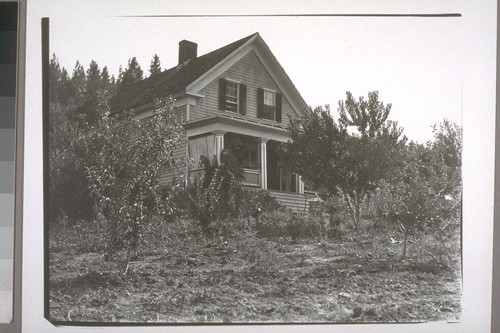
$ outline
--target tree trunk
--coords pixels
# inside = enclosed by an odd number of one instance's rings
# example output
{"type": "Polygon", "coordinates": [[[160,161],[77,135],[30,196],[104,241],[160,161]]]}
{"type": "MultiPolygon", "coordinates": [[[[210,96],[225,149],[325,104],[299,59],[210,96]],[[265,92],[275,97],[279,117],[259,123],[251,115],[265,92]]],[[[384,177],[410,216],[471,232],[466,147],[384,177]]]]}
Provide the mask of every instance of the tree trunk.
{"type": "Polygon", "coordinates": [[[349,211],[350,214],[353,220],[355,230],[356,229],[357,229],[359,225],[359,217],[360,213],[359,212],[359,202],[356,202],[356,200],[350,197],[346,192],[347,191],[342,191],[342,192],[344,196],[344,200],[346,201],[349,211]]]}
{"type": "Polygon", "coordinates": [[[355,211],[354,219],[355,221],[356,229],[359,226],[360,222],[360,202],[359,198],[356,198],[354,205],[355,211]]]}
{"type": "Polygon", "coordinates": [[[131,254],[132,246],[130,243],[127,253],[126,260],[124,269],[123,274],[126,275],[128,271],[129,267],[131,254]]]}
{"type": "Polygon", "coordinates": [[[402,259],[405,260],[407,256],[407,246],[408,232],[405,231],[404,234],[403,248],[402,259]]]}

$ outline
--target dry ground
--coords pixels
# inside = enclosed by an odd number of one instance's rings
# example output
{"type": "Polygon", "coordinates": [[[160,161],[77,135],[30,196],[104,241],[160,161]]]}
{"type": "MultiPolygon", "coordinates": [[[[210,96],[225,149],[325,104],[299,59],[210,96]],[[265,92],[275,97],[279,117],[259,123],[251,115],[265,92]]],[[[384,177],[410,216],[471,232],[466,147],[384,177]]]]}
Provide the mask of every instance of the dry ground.
{"type": "Polygon", "coordinates": [[[241,232],[224,240],[217,237],[208,238],[197,232],[186,231],[186,227],[173,224],[166,227],[163,237],[149,244],[130,265],[126,275],[121,272],[123,267],[117,261],[105,262],[103,253],[98,246],[89,246],[88,242],[98,242],[100,236],[82,238],[82,230],[69,228],[64,235],[50,237],[50,320],[57,322],[152,322],[156,323],[207,322],[394,322],[459,321],[461,295],[458,252],[453,257],[453,262],[436,255],[433,243],[426,239],[409,243],[411,257],[406,261],[398,260],[402,245],[398,241],[399,234],[373,228],[365,228],[345,233],[341,240],[319,239],[294,240],[283,238],[260,238],[250,231],[241,232]],[[85,242],[87,246],[79,246],[78,242],[85,242]]]}

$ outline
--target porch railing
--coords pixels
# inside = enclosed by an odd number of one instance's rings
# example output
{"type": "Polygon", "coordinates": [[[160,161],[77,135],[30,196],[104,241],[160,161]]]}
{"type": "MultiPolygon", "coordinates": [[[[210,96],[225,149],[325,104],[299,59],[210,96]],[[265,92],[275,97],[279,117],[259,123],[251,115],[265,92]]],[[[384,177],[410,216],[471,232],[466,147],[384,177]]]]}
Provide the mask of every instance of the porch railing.
{"type": "Polygon", "coordinates": [[[246,185],[259,187],[260,185],[260,170],[256,169],[248,169],[244,168],[243,171],[244,179],[245,177],[244,184],[246,185]]]}
{"type": "MultiPolygon", "coordinates": [[[[244,182],[243,180],[244,185],[259,187],[260,185],[260,170],[256,169],[250,169],[244,168],[243,170],[244,182]]],[[[190,183],[192,183],[198,178],[202,177],[204,170],[202,169],[192,169],[189,173],[189,177],[190,183]]]]}

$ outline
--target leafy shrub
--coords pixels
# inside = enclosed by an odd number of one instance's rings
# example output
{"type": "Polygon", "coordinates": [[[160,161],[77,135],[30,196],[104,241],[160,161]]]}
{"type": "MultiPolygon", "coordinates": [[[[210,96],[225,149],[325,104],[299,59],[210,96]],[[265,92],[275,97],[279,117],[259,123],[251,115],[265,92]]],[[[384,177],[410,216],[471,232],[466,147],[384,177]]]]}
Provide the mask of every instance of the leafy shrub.
{"type": "Polygon", "coordinates": [[[267,213],[279,210],[283,210],[285,207],[277,201],[277,199],[270,195],[268,191],[262,189],[250,188],[244,188],[242,208],[242,214],[246,216],[252,217],[257,220],[263,213],[267,213]]]}
{"type": "Polygon", "coordinates": [[[439,242],[443,244],[457,233],[461,224],[461,128],[446,121],[441,126],[439,132],[435,127],[435,140],[424,145],[411,143],[400,152],[401,167],[393,173],[392,177],[381,181],[375,195],[379,201],[382,215],[396,226],[404,235],[404,239],[402,256],[406,258],[406,250],[407,240],[410,235],[421,234],[433,234],[439,242]]]}
{"type": "Polygon", "coordinates": [[[208,233],[212,233],[220,231],[227,219],[236,217],[240,214],[243,197],[243,190],[241,185],[243,180],[243,175],[242,170],[238,165],[236,159],[229,149],[221,152],[221,163],[219,166],[214,158],[212,162],[207,158],[203,158],[202,161],[204,171],[202,177],[196,180],[190,187],[190,207],[189,209],[191,217],[197,220],[200,224],[208,233]]]}
{"type": "Polygon", "coordinates": [[[325,197],[325,200],[320,200],[313,202],[309,203],[309,213],[317,218],[321,218],[325,221],[326,229],[326,234],[328,238],[335,239],[340,239],[342,235],[342,228],[343,224],[342,221],[347,221],[349,218],[349,214],[341,198],[337,195],[325,197]]]}
{"type": "Polygon", "coordinates": [[[189,194],[190,198],[189,215],[198,221],[205,231],[212,233],[218,233],[232,231],[236,228],[243,229],[247,227],[251,218],[258,220],[262,213],[273,211],[284,208],[266,190],[243,187],[243,171],[240,166],[237,157],[232,150],[224,150],[221,154],[221,162],[219,166],[215,159],[211,162],[206,158],[202,158],[203,176],[197,179],[190,187],[189,194]],[[247,221],[243,222],[242,217],[247,217],[247,221]]]}
{"type": "Polygon", "coordinates": [[[85,137],[87,158],[85,166],[90,193],[96,202],[96,214],[106,225],[107,257],[111,257],[123,249],[127,249],[126,267],[128,268],[132,251],[136,251],[145,229],[154,218],[170,215],[170,201],[165,200],[159,183],[161,175],[175,168],[177,162],[172,152],[182,143],[183,128],[174,111],[174,100],[170,98],[166,101],[156,100],[152,116],[146,120],[138,120],[133,117],[133,112],[118,116],[112,115],[106,92],[100,94],[97,108],[99,116],[95,124],[91,125],[85,137]]]}

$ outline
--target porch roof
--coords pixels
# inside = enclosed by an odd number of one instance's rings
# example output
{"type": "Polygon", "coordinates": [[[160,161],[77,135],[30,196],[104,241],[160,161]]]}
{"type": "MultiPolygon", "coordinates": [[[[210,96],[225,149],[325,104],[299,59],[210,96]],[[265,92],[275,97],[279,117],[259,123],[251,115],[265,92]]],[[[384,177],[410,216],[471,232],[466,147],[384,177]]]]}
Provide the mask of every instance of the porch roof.
{"type": "Polygon", "coordinates": [[[207,133],[220,132],[231,132],[256,137],[283,142],[287,142],[289,139],[288,131],[285,127],[265,123],[258,120],[246,119],[232,116],[218,115],[199,119],[185,123],[184,127],[186,131],[187,137],[195,136],[207,133]]]}

